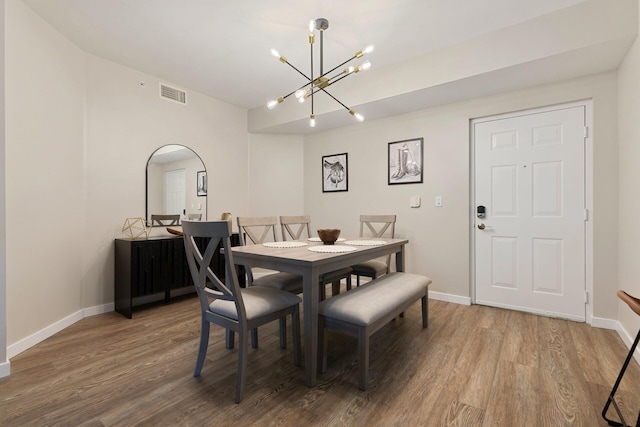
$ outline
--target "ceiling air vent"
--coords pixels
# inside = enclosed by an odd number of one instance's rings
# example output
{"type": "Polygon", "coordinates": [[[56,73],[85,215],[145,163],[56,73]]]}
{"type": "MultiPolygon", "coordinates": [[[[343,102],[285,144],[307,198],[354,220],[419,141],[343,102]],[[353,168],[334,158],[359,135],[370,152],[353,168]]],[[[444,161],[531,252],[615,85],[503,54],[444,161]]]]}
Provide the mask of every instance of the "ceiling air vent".
{"type": "Polygon", "coordinates": [[[160,84],[160,97],[171,100],[182,104],[186,104],[186,92],[163,84],[160,84]]]}

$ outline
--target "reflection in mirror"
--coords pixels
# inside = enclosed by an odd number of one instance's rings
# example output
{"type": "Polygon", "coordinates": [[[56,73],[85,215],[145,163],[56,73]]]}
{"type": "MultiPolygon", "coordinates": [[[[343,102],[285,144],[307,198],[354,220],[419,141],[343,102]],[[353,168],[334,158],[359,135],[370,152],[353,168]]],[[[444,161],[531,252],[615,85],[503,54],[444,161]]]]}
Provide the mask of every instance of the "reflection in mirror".
{"type": "Polygon", "coordinates": [[[152,215],[163,215],[180,214],[181,219],[200,217],[202,220],[206,220],[207,196],[197,196],[197,178],[198,172],[206,171],[204,164],[198,155],[190,149],[181,145],[166,145],[155,151],[148,160],[146,172],[146,218],[149,223],[152,215]]]}

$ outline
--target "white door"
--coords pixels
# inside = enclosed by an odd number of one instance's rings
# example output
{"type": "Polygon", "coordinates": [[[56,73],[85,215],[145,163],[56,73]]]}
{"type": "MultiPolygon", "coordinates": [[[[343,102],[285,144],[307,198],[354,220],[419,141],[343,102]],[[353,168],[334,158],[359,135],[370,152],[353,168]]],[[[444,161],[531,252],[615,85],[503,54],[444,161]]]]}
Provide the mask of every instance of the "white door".
{"type": "Polygon", "coordinates": [[[585,320],[586,287],[585,220],[585,140],[586,136],[585,105],[580,105],[501,118],[476,120],[472,123],[475,155],[475,207],[485,206],[485,217],[475,217],[475,303],[513,309],[581,321],[585,320]]]}
{"type": "Polygon", "coordinates": [[[185,203],[185,169],[165,172],[165,214],[181,214],[184,218],[185,203]]]}

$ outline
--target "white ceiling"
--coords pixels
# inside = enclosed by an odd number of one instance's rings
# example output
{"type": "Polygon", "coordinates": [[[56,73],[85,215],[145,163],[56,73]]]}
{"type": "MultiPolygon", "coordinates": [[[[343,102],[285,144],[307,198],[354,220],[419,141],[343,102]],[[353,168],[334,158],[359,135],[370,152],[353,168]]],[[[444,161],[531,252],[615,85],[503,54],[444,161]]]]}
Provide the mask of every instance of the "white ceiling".
{"type": "MultiPolygon", "coordinates": [[[[307,74],[309,69],[308,21],[313,18],[327,18],[331,24],[324,37],[325,72],[371,43],[377,48],[368,58],[373,64],[373,69],[405,63],[433,52],[582,3],[587,0],[317,0],[223,0],[23,0],[33,10],[83,50],[112,61],[158,77],[187,90],[194,90],[249,110],[263,107],[267,101],[288,93],[305,82],[297,73],[271,56],[270,48],[274,47],[292,63],[307,74]]],[[[361,76],[357,75],[335,85],[347,85],[361,76]]]]}

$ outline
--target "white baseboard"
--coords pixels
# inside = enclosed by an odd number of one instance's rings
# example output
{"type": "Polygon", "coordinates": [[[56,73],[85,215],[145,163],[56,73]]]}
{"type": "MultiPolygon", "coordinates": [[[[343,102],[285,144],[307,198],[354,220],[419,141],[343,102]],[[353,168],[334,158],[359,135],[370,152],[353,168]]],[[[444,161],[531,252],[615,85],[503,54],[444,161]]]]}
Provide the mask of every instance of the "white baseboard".
{"type": "Polygon", "coordinates": [[[591,322],[591,326],[604,329],[617,330],[618,330],[621,325],[620,324],[617,320],[609,319],[604,318],[592,317],[591,322]]]}
{"type": "Polygon", "coordinates": [[[8,360],[0,364],[0,378],[6,377],[10,375],[10,361],[8,360]]]}
{"type": "Polygon", "coordinates": [[[96,315],[114,311],[115,309],[115,304],[113,303],[107,303],[109,304],[98,305],[100,306],[95,306],[83,309],[83,317],[90,317],[96,315]]]}
{"type": "Polygon", "coordinates": [[[465,297],[456,295],[437,292],[429,291],[428,295],[430,299],[454,303],[468,306],[471,305],[471,301],[470,297],[465,297]]]}
{"type": "MultiPolygon", "coordinates": [[[[631,335],[622,325],[620,322],[615,322],[619,325],[617,326],[616,331],[621,338],[624,342],[628,349],[630,349],[632,345],[636,335],[631,335]]],[[[640,344],[636,349],[634,356],[635,360],[640,364],[640,344]]]]}
{"type": "MultiPolygon", "coordinates": [[[[631,335],[622,325],[619,321],[611,319],[593,317],[592,319],[591,326],[600,328],[605,329],[615,330],[623,341],[628,349],[630,349],[632,345],[636,335],[631,335]]],[[[639,345],[635,352],[634,357],[637,362],[640,363],[640,347],[639,345]]]]}
{"type": "Polygon", "coordinates": [[[7,358],[10,359],[50,337],[82,319],[114,310],[114,303],[111,303],[87,308],[78,311],[56,322],[33,334],[7,347],[7,358]]]}

